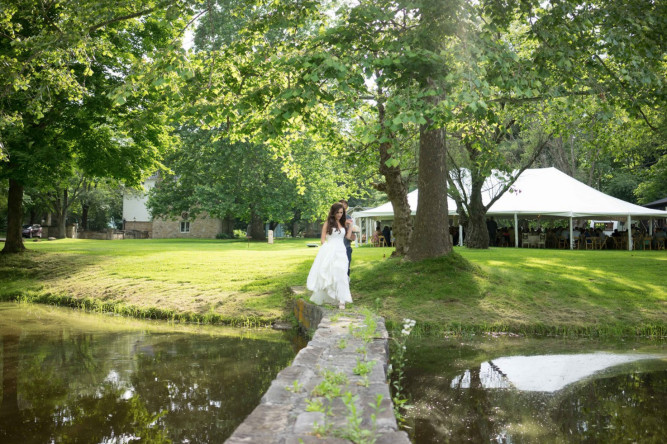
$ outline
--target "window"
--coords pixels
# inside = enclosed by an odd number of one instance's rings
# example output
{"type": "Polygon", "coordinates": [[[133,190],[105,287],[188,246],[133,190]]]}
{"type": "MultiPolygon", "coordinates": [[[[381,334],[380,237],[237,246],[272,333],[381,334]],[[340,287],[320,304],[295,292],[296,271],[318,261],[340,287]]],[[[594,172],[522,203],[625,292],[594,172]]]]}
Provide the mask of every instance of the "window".
{"type": "Polygon", "coordinates": [[[190,222],[188,221],[184,221],[180,222],[180,232],[183,233],[189,233],[190,231],[190,222]]]}

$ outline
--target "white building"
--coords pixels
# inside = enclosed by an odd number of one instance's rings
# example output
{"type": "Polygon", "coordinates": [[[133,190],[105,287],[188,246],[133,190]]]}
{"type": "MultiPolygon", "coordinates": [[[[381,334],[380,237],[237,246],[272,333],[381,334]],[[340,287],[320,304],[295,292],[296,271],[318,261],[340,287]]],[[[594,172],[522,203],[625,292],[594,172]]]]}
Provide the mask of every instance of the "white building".
{"type": "Polygon", "coordinates": [[[159,179],[159,173],[155,173],[146,179],[143,184],[143,190],[125,190],[123,197],[123,213],[124,229],[127,237],[133,234],[136,238],[215,238],[218,234],[223,232],[223,220],[209,217],[205,214],[201,214],[195,219],[190,218],[186,212],[177,218],[160,218],[154,219],[147,208],[148,194],[156,185],[159,179]]]}
{"type": "Polygon", "coordinates": [[[152,217],[147,207],[148,195],[149,191],[154,188],[159,177],[159,173],[156,173],[146,178],[143,184],[143,191],[139,190],[126,189],[123,195],[123,212],[124,230],[152,231],[152,217]]]}

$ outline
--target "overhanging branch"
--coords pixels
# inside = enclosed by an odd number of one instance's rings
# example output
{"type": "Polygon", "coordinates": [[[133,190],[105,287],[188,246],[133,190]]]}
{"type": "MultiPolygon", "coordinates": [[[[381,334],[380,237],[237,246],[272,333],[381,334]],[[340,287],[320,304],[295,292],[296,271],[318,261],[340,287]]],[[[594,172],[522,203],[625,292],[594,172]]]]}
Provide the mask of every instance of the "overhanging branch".
{"type": "Polygon", "coordinates": [[[503,187],[500,192],[491,199],[488,204],[484,206],[484,212],[488,211],[491,206],[501,197],[502,197],[516,181],[521,174],[529,167],[530,167],[541,153],[544,148],[550,140],[553,134],[549,134],[541,144],[537,148],[534,152],[529,161],[524,164],[519,170],[517,174],[512,176],[511,180],[506,183],[503,187]]]}
{"type": "Polygon", "coordinates": [[[152,8],[149,8],[129,14],[112,18],[94,25],[88,28],[88,32],[91,33],[99,29],[107,26],[114,23],[120,22],[147,15],[157,10],[163,9],[172,4],[176,2],[173,0],[159,4],[152,8]]]}

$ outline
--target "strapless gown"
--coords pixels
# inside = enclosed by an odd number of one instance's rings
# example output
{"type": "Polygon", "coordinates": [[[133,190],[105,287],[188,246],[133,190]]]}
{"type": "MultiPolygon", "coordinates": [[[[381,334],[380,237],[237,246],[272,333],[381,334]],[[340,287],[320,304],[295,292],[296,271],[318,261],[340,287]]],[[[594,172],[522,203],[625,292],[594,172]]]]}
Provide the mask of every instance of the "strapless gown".
{"type": "Polygon", "coordinates": [[[349,277],[347,276],[348,264],[346,249],[344,244],[345,230],[343,227],[340,231],[334,229],[330,235],[327,235],[327,240],[320,248],[308,275],[307,282],[307,288],[313,292],[310,300],[319,305],[326,303],[337,305],[342,302],[348,303],[352,301],[349,285],[349,277]]]}

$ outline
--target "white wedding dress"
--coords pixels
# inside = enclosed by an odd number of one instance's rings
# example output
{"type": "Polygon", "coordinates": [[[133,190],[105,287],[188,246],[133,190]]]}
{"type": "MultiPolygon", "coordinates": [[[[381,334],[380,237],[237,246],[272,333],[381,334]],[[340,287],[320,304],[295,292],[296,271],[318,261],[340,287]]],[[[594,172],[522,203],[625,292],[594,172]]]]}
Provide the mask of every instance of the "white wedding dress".
{"type": "Polygon", "coordinates": [[[330,235],[327,235],[327,240],[320,248],[312,266],[307,279],[307,288],[313,292],[310,300],[319,305],[325,303],[336,304],[352,302],[349,286],[349,277],[347,276],[348,264],[346,249],[344,244],[345,228],[343,228],[339,231],[334,229],[330,235]]]}

